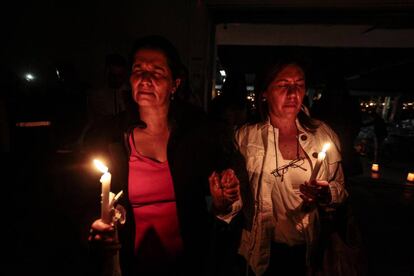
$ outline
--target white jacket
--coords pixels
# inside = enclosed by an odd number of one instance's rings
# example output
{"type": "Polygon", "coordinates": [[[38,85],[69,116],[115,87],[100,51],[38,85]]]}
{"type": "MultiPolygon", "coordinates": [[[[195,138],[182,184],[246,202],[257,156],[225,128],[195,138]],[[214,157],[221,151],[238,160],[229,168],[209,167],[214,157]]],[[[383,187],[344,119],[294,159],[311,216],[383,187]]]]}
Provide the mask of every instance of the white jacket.
{"type": "MultiPolygon", "coordinates": [[[[250,202],[243,201],[244,209],[244,214],[247,222],[242,232],[242,236],[239,249],[239,253],[244,256],[250,266],[257,275],[263,274],[267,269],[270,257],[270,247],[272,238],[274,234],[272,222],[273,210],[273,205],[270,195],[270,188],[262,182],[263,165],[268,147],[268,131],[271,126],[269,120],[268,121],[252,125],[244,125],[236,134],[236,141],[242,154],[245,158],[249,179],[250,191],[252,195],[250,202]]],[[[315,133],[311,133],[302,128],[297,120],[296,122],[299,132],[299,141],[302,148],[310,159],[313,168],[317,159],[317,154],[322,148],[325,143],[330,142],[331,145],[324,160],[317,177],[318,180],[325,180],[329,182],[332,198],[331,207],[344,201],[348,195],[344,187],[344,177],[341,164],[340,144],[337,135],[325,124],[322,121],[315,133]]],[[[306,240],[308,261],[309,261],[309,254],[319,232],[318,213],[314,211],[306,240]]],[[[240,202],[233,205],[233,215],[241,206],[240,202]]]]}

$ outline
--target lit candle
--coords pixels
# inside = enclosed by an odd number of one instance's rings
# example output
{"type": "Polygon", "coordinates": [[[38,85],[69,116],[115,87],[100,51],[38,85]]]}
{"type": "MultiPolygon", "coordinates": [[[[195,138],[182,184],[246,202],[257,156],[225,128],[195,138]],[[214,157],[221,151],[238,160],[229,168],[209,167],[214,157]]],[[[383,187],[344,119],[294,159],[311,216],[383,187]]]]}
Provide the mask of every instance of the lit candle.
{"type": "Polygon", "coordinates": [[[379,172],[379,165],[374,163],[375,164],[372,164],[371,170],[374,172],[379,172]]]}
{"type": "Polygon", "coordinates": [[[408,173],[407,177],[407,181],[412,182],[414,182],[414,173],[408,173]]]}
{"type": "Polygon", "coordinates": [[[108,169],[103,163],[98,160],[95,159],[94,162],[95,165],[103,174],[100,179],[100,181],[102,185],[102,192],[101,199],[102,197],[101,206],[101,218],[103,222],[107,223],[111,223],[111,218],[109,204],[110,193],[111,175],[108,171],[108,169]]]}
{"type": "Polygon", "coordinates": [[[375,179],[379,179],[380,178],[380,174],[381,173],[377,172],[372,171],[371,174],[371,178],[375,179]]]}
{"type": "Polygon", "coordinates": [[[318,153],[318,157],[313,170],[310,178],[309,181],[310,182],[316,179],[317,176],[321,166],[326,156],[326,152],[330,146],[330,143],[325,143],[323,147],[321,152],[318,153]]]}

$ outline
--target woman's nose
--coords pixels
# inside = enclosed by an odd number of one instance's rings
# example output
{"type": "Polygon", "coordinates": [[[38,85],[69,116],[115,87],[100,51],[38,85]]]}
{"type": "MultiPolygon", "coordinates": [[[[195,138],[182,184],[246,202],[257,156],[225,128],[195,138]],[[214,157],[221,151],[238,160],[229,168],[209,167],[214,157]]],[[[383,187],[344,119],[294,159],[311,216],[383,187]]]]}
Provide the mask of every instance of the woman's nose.
{"type": "Polygon", "coordinates": [[[290,85],[289,87],[288,85],[287,94],[288,95],[294,95],[292,96],[296,95],[299,89],[296,85],[290,85]]]}
{"type": "Polygon", "coordinates": [[[142,82],[148,82],[150,83],[152,79],[152,76],[150,72],[144,72],[141,74],[141,78],[142,82]]]}

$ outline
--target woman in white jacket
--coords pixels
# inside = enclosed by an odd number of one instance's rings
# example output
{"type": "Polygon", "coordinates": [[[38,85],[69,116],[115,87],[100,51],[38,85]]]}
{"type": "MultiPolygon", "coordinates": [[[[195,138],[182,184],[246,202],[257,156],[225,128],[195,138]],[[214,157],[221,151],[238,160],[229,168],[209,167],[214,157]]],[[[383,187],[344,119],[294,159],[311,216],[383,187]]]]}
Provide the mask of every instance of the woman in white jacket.
{"type": "Polygon", "coordinates": [[[305,72],[302,66],[294,62],[285,62],[274,66],[264,81],[258,100],[263,106],[263,119],[260,123],[245,125],[237,131],[236,138],[240,152],[244,155],[249,178],[250,196],[243,197],[244,201],[233,204],[233,213],[243,205],[245,223],[240,243],[239,252],[247,262],[249,271],[253,271],[257,275],[305,275],[308,270],[319,234],[319,210],[333,208],[344,201],[348,194],[344,186],[344,178],[341,164],[340,145],[336,134],[324,123],[310,118],[302,104],[306,88],[305,72]],[[309,181],[318,158],[318,154],[326,143],[331,143],[315,180],[309,181]]]}

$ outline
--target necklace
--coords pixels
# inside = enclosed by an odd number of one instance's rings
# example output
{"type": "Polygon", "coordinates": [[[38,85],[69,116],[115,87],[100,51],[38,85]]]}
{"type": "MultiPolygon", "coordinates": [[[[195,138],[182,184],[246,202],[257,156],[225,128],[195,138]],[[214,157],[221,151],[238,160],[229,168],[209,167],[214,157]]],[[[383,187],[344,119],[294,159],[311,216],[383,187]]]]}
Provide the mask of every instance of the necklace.
{"type": "Polygon", "coordinates": [[[302,167],[302,166],[304,162],[304,158],[300,158],[299,153],[299,142],[298,138],[299,136],[299,132],[297,128],[296,131],[296,159],[291,161],[287,164],[280,167],[278,165],[278,155],[276,143],[276,137],[274,127],[273,128],[274,143],[275,157],[276,165],[276,169],[271,172],[275,177],[281,177],[281,181],[283,182],[284,178],[284,174],[288,171],[289,167],[295,168],[299,168],[305,171],[308,169],[302,167]]]}

